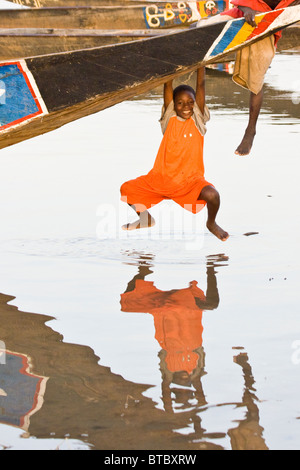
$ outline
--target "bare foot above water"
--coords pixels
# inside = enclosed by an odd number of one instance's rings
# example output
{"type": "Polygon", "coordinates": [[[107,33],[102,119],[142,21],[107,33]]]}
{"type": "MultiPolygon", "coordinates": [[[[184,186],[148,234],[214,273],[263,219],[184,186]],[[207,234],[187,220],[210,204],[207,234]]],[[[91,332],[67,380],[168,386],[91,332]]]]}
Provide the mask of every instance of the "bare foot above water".
{"type": "Polygon", "coordinates": [[[149,215],[149,217],[144,217],[140,218],[134,222],[126,224],[122,226],[122,229],[125,230],[129,231],[144,228],[149,228],[154,226],[155,224],[155,219],[149,215]]]}
{"type": "Polygon", "coordinates": [[[255,135],[255,131],[247,130],[246,131],[243,138],[241,143],[240,144],[237,148],[235,152],[236,155],[243,156],[249,155],[251,151],[255,135]]]}
{"type": "Polygon", "coordinates": [[[229,234],[220,227],[214,222],[215,223],[209,223],[208,221],[207,226],[208,230],[214,235],[222,241],[226,241],[229,237],[229,234]]]}

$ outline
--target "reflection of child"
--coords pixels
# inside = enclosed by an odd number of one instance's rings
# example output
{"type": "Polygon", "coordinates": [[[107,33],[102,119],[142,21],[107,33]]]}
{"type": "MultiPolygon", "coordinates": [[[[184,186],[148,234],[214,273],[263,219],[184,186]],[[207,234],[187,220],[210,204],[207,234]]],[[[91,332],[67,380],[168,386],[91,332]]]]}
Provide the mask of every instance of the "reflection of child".
{"type": "Polygon", "coordinates": [[[126,312],[140,312],[149,313],[154,317],[155,337],[162,349],[166,351],[165,361],[169,371],[173,373],[183,371],[190,375],[197,366],[199,354],[195,352],[197,348],[202,347],[202,334],[203,330],[202,321],[203,310],[212,310],[217,308],[219,303],[219,297],[214,268],[208,265],[207,270],[207,290],[206,295],[197,285],[196,281],[191,281],[188,288],[163,291],[156,288],[153,282],[145,281],[144,277],[152,271],[145,267],[140,267],[139,272],[129,283],[127,289],[121,296],[121,311],[126,312]]]}
{"type": "Polygon", "coordinates": [[[156,288],[153,282],[146,281],[144,277],[153,272],[146,266],[140,266],[138,274],[129,282],[126,290],[121,296],[121,311],[126,312],[142,312],[152,314],[154,321],[155,337],[161,348],[159,355],[160,361],[160,368],[162,375],[162,396],[165,408],[171,410],[171,395],[170,384],[174,383],[187,387],[194,386],[199,404],[204,405],[205,401],[200,378],[205,374],[204,367],[204,351],[202,345],[203,326],[202,322],[203,310],[212,310],[217,308],[219,304],[219,297],[214,267],[207,265],[207,286],[206,295],[197,285],[197,281],[192,281],[187,288],[164,291],[156,288]]]}
{"type": "Polygon", "coordinates": [[[172,81],[167,82],[164,87],[164,112],[161,120],[161,124],[164,135],[152,170],[147,174],[124,183],[121,187],[121,199],[126,202],[135,210],[139,217],[137,221],[124,225],[122,229],[131,230],[153,226],[156,222],[147,210],[164,199],[171,199],[194,214],[198,212],[207,204],[208,214],[207,227],[215,236],[224,242],[229,237],[228,233],[216,224],[216,218],[220,205],[220,195],[213,186],[204,179],[203,144],[206,129],[205,124],[209,118],[209,113],[205,103],[205,68],[200,68],[197,72],[197,81],[196,92],[190,86],[182,85],[173,90],[172,81]]]}

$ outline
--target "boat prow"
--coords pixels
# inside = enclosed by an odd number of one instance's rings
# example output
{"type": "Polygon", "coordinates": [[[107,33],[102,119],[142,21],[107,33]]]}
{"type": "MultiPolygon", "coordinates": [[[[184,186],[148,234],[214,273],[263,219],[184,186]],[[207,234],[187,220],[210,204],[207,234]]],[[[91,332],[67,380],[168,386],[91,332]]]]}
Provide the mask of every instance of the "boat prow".
{"type": "Polygon", "coordinates": [[[143,40],[91,49],[65,53],[48,55],[0,63],[0,149],[55,129],[67,123],[99,111],[140,94],[146,92],[170,79],[205,65],[213,63],[225,58],[235,51],[249,44],[288,26],[300,20],[300,6],[296,6],[257,15],[256,20],[258,24],[257,29],[246,24],[244,19],[239,19],[204,27],[197,27],[143,40]]]}

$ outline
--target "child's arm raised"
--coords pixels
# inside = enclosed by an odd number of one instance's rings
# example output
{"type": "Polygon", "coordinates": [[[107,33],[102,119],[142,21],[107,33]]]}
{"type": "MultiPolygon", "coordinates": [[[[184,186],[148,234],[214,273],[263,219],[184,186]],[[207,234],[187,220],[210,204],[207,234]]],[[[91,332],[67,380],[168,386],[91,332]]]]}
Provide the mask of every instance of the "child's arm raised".
{"type": "Polygon", "coordinates": [[[173,81],[171,80],[164,84],[164,105],[165,111],[171,102],[173,99],[173,81]]]}
{"type": "Polygon", "coordinates": [[[202,113],[203,114],[204,113],[205,101],[205,67],[202,67],[197,70],[196,92],[196,102],[202,113]]]}

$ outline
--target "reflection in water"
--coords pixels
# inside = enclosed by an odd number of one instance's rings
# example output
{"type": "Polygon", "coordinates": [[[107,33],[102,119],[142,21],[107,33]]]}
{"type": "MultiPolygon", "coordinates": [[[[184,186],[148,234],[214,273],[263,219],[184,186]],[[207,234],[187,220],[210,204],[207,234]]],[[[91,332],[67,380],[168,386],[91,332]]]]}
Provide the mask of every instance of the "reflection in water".
{"type": "MultiPolygon", "coordinates": [[[[186,416],[186,424],[189,428],[188,439],[193,442],[199,442],[205,439],[217,439],[226,437],[226,433],[207,433],[202,426],[201,414],[210,406],[202,386],[202,377],[206,374],[205,367],[205,353],[203,347],[203,326],[202,321],[203,311],[217,309],[219,304],[219,295],[216,276],[216,266],[222,266],[227,259],[223,254],[216,257],[208,257],[206,269],[207,281],[206,295],[199,287],[196,281],[191,281],[188,288],[163,291],[156,288],[153,281],[145,281],[146,276],[153,274],[153,257],[149,255],[141,255],[137,273],[128,284],[126,291],[121,296],[121,310],[125,312],[138,312],[152,314],[154,321],[155,337],[161,348],[159,354],[162,385],[162,399],[165,412],[169,414],[181,414],[186,416]]],[[[259,411],[256,404],[257,398],[254,393],[254,381],[246,352],[242,352],[234,357],[234,361],[242,367],[245,384],[244,394],[240,403],[234,403],[238,407],[247,407],[245,419],[240,421],[239,427],[227,431],[231,441],[232,449],[268,449],[262,436],[263,429],[259,424],[259,411]]]]}
{"type": "MultiPolygon", "coordinates": [[[[199,398],[198,402],[205,403],[200,379],[204,373],[204,353],[202,345],[202,337],[203,329],[202,320],[203,310],[212,310],[218,307],[219,299],[214,264],[207,265],[207,290],[206,295],[197,285],[197,281],[191,281],[188,288],[178,290],[162,291],[156,288],[153,282],[148,281],[144,278],[152,272],[149,266],[143,264],[138,267],[138,274],[129,282],[126,292],[121,295],[121,309],[125,312],[142,312],[151,314],[154,319],[155,337],[161,347],[160,358],[160,366],[162,377],[162,394],[165,411],[183,410],[189,407],[188,401],[179,407],[175,405],[173,410],[170,387],[172,383],[184,386],[194,387],[196,391],[195,395],[199,398]]],[[[176,394],[184,396],[183,390],[177,390],[173,388],[172,392],[176,400],[176,394]]]]}
{"type": "MultiPolygon", "coordinates": [[[[299,118],[299,98],[300,94],[298,74],[297,66],[290,66],[293,62],[289,59],[290,55],[281,53],[276,55],[273,63],[266,77],[266,81],[264,85],[264,97],[262,109],[262,114],[267,114],[270,119],[277,123],[278,119],[283,119],[292,118],[288,120],[289,124],[297,123],[299,118]],[[278,74],[277,69],[282,73],[278,74]],[[272,84],[279,84],[277,87],[272,84]]],[[[237,85],[232,81],[231,67],[227,71],[223,71],[211,69],[207,69],[206,90],[206,98],[209,109],[215,110],[219,113],[241,113],[248,114],[249,104],[249,91],[237,85]],[[220,87],[220,80],[222,84],[220,87]]],[[[174,86],[183,83],[189,84],[190,86],[195,87],[195,73],[190,73],[175,79],[174,86]]],[[[146,95],[142,95],[144,99],[152,99],[156,96],[162,96],[162,88],[158,87],[146,95]]],[[[293,54],[293,58],[294,64],[299,63],[300,54],[293,54]]]]}
{"type": "MultiPolygon", "coordinates": [[[[133,383],[114,373],[107,366],[99,365],[99,359],[90,347],[63,342],[62,336],[46,325],[53,317],[22,312],[8,303],[12,298],[0,294],[0,330],[1,344],[5,346],[5,360],[0,365],[0,423],[24,430],[24,437],[65,439],[65,436],[86,443],[91,449],[116,450],[131,450],[224,449],[223,440],[230,439],[231,449],[267,449],[259,421],[258,399],[255,394],[254,381],[247,354],[240,352],[233,360],[241,366],[245,384],[240,402],[211,404],[203,388],[202,379],[208,372],[205,367],[205,355],[203,347],[203,311],[218,309],[219,297],[215,268],[226,265],[226,256],[208,257],[206,266],[207,280],[206,294],[193,280],[186,288],[163,291],[155,287],[154,283],[145,279],[154,272],[153,256],[140,255],[137,275],[129,282],[126,290],[121,296],[122,310],[126,312],[145,312],[153,316],[156,337],[161,349],[159,353],[163,409],[158,409],[156,403],[145,395],[150,385],[139,384],[139,376],[133,383]],[[220,411],[220,424],[224,407],[246,409],[245,416],[232,429],[223,428],[222,432],[204,429],[203,419],[210,407],[220,411]]],[[[234,410],[231,423],[236,423],[234,410]]]]}
{"type": "MultiPolygon", "coordinates": [[[[240,396],[230,373],[217,384],[220,398],[215,401],[211,400],[207,379],[213,375],[209,366],[209,347],[205,348],[205,332],[202,319],[215,314],[219,303],[217,266],[224,266],[226,259],[216,256],[207,259],[206,279],[197,279],[183,285],[182,289],[160,290],[153,256],[136,253],[139,264],[137,273],[122,296],[122,306],[126,312],[145,312],[155,325],[157,342],[160,346],[158,378],[146,385],[141,384],[138,374],[130,381],[111,371],[109,359],[104,364],[89,346],[66,343],[60,334],[46,324],[51,321],[55,326],[55,319],[49,316],[22,312],[10,304],[11,297],[0,295],[0,421],[3,432],[0,438],[0,449],[6,439],[5,431],[9,426],[24,430],[25,437],[64,439],[65,435],[85,442],[93,449],[175,449],[266,449],[259,413],[259,394],[255,389],[255,381],[251,368],[251,357],[243,350],[234,352],[235,371],[245,380],[240,396]],[[162,408],[151,398],[149,390],[156,386],[161,390],[162,408]],[[222,389],[226,380],[231,384],[225,394],[222,389]],[[232,392],[235,398],[228,401],[228,394],[232,392]],[[5,362],[1,349],[5,345],[5,362]],[[207,417],[212,410],[213,418],[207,417]],[[216,416],[219,424],[215,428],[216,416]]],[[[102,298],[97,307],[103,316],[108,302],[118,310],[120,273],[120,244],[94,243],[94,238],[79,240],[72,233],[72,239],[63,244],[59,236],[52,243],[48,236],[44,239],[36,240],[21,233],[21,240],[10,240],[4,251],[17,253],[20,267],[23,254],[29,256],[29,264],[25,263],[18,274],[20,280],[25,279],[29,289],[40,288],[35,273],[28,274],[34,265],[34,256],[43,261],[41,279],[47,279],[45,256],[51,257],[57,264],[54,271],[60,284],[60,261],[64,258],[72,261],[70,269],[74,270],[74,261],[96,261],[105,272],[113,273],[111,285],[116,286],[112,299],[99,279],[99,288],[102,298]]],[[[208,71],[207,90],[209,107],[222,116],[222,125],[233,112],[248,113],[249,93],[235,86],[229,75],[208,71]]],[[[299,124],[299,107],[291,92],[276,87],[270,79],[265,87],[264,111],[269,120],[279,119],[283,122],[299,124]]],[[[295,59],[290,65],[282,63],[280,75],[288,75],[288,83],[293,80],[295,59]]],[[[102,344],[99,331],[98,355],[110,358],[110,351],[103,348],[116,348],[117,341],[112,345],[102,344]]],[[[239,284],[238,274],[234,274],[234,282],[224,295],[234,296],[239,284]]],[[[168,266],[169,271],[182,267],[179,251],[174,263],[168,266]]],[[[13,262],[7,278],[16,283],[15,266],[13,262]]],[[[150,244],[160,256],[164,249],[167,244],[150,244]]],[[[267,337],[263,349],[273,344],[276,331],[267,337]]],[[[161,89],[148,94],[145,99],[161,98],[161,89]]],[[[96,311],[92,313],[94,331],[100,330],[96,311]]],[[[245,304],[237,292],[235,310],[245,304]]],[[[68,316],[68,332],[72,337],[75,327],[68,316]]],[[[59,290],[63,300],[71,305],[76,299],[67,297],[59,290]]],[[[270,258],[262,258],[273,270],[273,252],[270,258]]],[[[203,262],[202,254],[193,260],[193,266],[203,262]]],[[[83,302],[80,321],[84,322],[83,313],[89,308],[83,302]]],[[[126,351],[120,347],[117,355],[127,358],[126,351]]],[[[241,257],[241,267],[249,261],[249,252],[247,258],[241,257]]],[[[239,259],[240,247],[235,247],[235,257],[239,259]]],[[[188,270],[189,259],[184,261],[184,270],[188,270]]],[[[134,247],[144,245],[143,239],[141,243],[133,241],[134,247]]],[[[177,247],[174,243],[170,252],[172,256],[177,247]]],[[[292,409],[287,411],[286,420],[290,419],[292,409]]],[[[4,217],[4,222],[9,225],[12,219],[4,217]]],[[[280,417],[286,416],[284,405],[280,417]]],[[[286,364],[281,362],[278,374],[286,364]]],[[[261,275],[256,286],[261,288],[261,275]]],[[[10,217],[15,213],[12,203],[10,217]]],[[[245,276],[247,281],[249,272],[246,267],[245,276]]],[[[275,310],[275,318],[282,313],[275,310]]],[[[125,330],[121,333],[125,336],[130,332],[125,330]]],[[[288,426],[283,432],[286,439],[288,426]]],[[[225,335],[229,327],[224,325],[225,335]]],[[[167,258],[162,256],[161,265],[167,258]]],[[[213,379],[209,385],[216,386],[213,379]]],[[[286,133],[288,139],[292,130],[286,133]]]]}
{"type": "MultiPolygon", "coordinates": [[[[94,449],[177,449],[186,446],[185,438],[181,436],[174,438],[174,419],[165,418],[162,410],[156,409],[153,401],[143,395],[149,386],[126,381],[119,375],[113,374],[109,368],[99,365],[99,359],[89,347],[63,342],[62,336],[46,325],[53,317],[22,312],[15,307],[7,304],[14,299],[0,294],[0,330],[1,344],[6,346],[6,364],[0,363],[0,423],[17,427],[27,432],[22,437],[34,436],[40,439],[51,438],[62,439],[66,437],[86,442],[94,449]],[[26,423],[25,428],[23,417],[27,417],[29,408],[34,405],[37,390],[35,382],[25,398],[25,388],[18,389],[20,382],[20,369],[8,367],[8,351],[14,351],[14,355],[27,358],[31,368],[31,375],[48,378],[41,405],[26,423]]],[[[183,427],[184,420],[179,419],[178,424],[183,427]]]]}
{"type": "Polygon", "coordinates": [[[237,428],[231,429],[227,432],[230,437],[232,449],[237,450],[268,450],[268,449],[262,436],[263,430],[259,423],[259,410],[256,404],[258,400],[255,394],[254,381],[247,353],[242,352],[233,358],[236,363],[241,366],[243,374],[245,387],[241,403],[236,405],[239,406],[246,407],[247,411],[244,420],[241,420],[237,428]]]}
{"type": "Polygon", "coordinates": [[[0,385],[0,422],[18,427],[27,432],[30,424],[30,418],[42,407],[48,378],[44,377],[38,376],[32,372],[32,366],[29,357],[24,354],[15,353],[7,350],[0,349],[0,353],[5,354],[5,361],[1,364],[0,385]]]}

